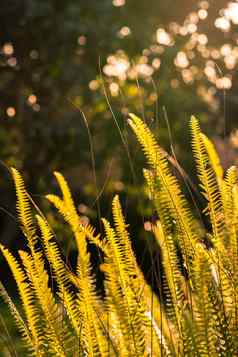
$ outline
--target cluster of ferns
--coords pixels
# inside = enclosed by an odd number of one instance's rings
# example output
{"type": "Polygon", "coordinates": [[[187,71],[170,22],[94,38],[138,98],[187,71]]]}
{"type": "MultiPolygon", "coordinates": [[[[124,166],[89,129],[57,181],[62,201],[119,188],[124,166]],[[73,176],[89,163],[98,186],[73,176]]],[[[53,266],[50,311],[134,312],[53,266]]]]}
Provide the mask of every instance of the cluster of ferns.
{"type": "Polygon", "coordinates": [[[144,173],[147,189],[151,202],[159,217],[152,225],[152,232],[159,247],[163,274],[163,293],[165,297],[163,302],[155,295],[139,267],[133,251],[129,234],[118,196],[114,197],[112,204],[113,223],[103,218],[104,234],[97,234],[91,224],[83,224],[66,181],[60,172],[54,173],[61,191],[61,196],[50,194],[45,197],[57,210],[72,231],[77,247],[77,267],[74,271],[67,265],[48,220],[40,210],[36,210],[32,199],[26,189],[22,176],[15,168],[11,169],[16,191],[19,223],[27,243],[27,251],[20,250],[16,256],[1,244],[0,250],[10,268],[16,283],[21,305],[19,310],[7,291],[7,287],[0,283],[0,295],[17,327],[24,347],[24,356],[44,356],[71,357],[75,356],[104,357],[118,356],[125,357],[160,356],[238,356],[238,194],[237,169],[233,166],[224,172],[213,144],[202,132],[196,117],[191,119],[192,148],[199,181],[199,189],[205,201],[204,213],[209,221],[209,228],[204,228],[184,194],[178,179],[172,172],[168,159],[145,122],[131,113],[129,123],[139,142],[145,155],[148,166],[144,173]],[[101,259],[100,267],[104,277],[104,296],[96,289],[96,278],[91,262],[89,244],[98,247],[101,259]]]}

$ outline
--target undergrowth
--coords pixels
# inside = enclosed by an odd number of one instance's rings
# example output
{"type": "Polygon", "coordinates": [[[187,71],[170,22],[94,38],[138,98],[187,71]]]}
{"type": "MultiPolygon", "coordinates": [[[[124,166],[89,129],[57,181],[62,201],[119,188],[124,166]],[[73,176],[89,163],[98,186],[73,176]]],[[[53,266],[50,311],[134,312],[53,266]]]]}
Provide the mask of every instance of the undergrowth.
{"type": "Polygon", "coordinates": [[[114,197],[112,204],[113,224],[103,217],[104,235],[98,235],[90,224],[82,224],[66,181],[60,172],[54,173],[61,190],[61,197],[49,193],[46,197],[58,211],[72,231],[77,245],[77,268],[74,272],[66,263],[49,222],[40,210],[36,208],[32,199],[27,192],[22,176],[15,168],[11,169],[16,189],[19,222],[28,245],[27,251],[19,251],[17,257],[1,244],[0,249],[8,264],[16,282],[22,309],[17,308],[1,282],[0,289],[2,300],[8,305],[9,311],[21,335],[25,350],[23,356],[129,356],[238,356],[238,196],[237,169],[233,166],[224,173],[212,142],[201,132],[198,121],[193,117],[191,121],[192,148],[199,181],[200,190],[206,202],[203,213],[209,221],[206,229],[197,217],[183,193],[178,179],[174,176],[164,152],[145,123],[131,113],[129,123],[140,144],[148,162],[148,168],[144,170],[148,194],[159,218],[152,226],[152,232],[161,252],[163,300],[158,298],[146,281],[138,265],[131,245],[131,241],[118,196],[114,197]],[[94,244],[100,252],[100,268],[104,276],[104,295],[96,289],[96,281],[87,244],[94,244]]]}

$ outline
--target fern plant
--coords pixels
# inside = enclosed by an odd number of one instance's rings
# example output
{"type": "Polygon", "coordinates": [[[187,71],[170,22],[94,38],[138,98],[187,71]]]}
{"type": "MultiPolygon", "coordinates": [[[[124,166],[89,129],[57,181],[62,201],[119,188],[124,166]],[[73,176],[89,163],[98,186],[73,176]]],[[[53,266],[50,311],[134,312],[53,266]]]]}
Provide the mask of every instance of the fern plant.
{"type": "Polygon", "coordinates": [[[61,197],[51,194],[46,196],[72,230],[77,246],[77,266],[75,272],[66,264],[50,224],[40,210],[35,215],[35,206],[25,187],[21,174],[15,169],[11,168],[16,190],[19,222],[28,246],[27,251],[19,251],[16,257],[5,247],[0,247],[16,281],[22,309],[18,310],[2,283],[0,285],[0,294],[15,322],[25,347],[25,356],[103,356],[138,356],[238,356],[238,193],[237,170],[234,166],[224,173],[212,142],[201,131],[197,119],[191,118],[192,147],[200,185],[200,190],[206,202],[204,212],[209,218],[210,225],[206,230],[194,213],[183,193],[177,178],[173,175],[166,156],[146,124],[132,113],[128,122],[141,145],[149,166],[144,172],[150,198],[159,218],[152,226],[152,231],[161,253],[162,265],[163,302],[157,297],[146,281],[138,265],[131,245],[131,241],[118,196],[114,197],[112,204],[113,224],[103,218],[104,236],[97,234],[90,224],[82,224],[67,183],[62,174],[55,172],[55,176],[61,190],[61,197]],[[96,280],[91,263],[88,243],[95,245],[100,252],[100,268],[104,275],[104,296],[96,288],[96,280]]]}

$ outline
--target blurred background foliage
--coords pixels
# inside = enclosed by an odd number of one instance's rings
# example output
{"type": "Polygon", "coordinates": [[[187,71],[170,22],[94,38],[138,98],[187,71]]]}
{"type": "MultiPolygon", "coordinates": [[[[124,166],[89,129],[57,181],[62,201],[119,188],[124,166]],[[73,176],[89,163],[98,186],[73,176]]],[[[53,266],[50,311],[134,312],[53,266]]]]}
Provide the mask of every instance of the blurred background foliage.
{"type": "MultiPolygon", "coordinates": [[[[118,191],[124,199],[124,208],[132,223],[132,230],[136,231],[141,215],[145,216],[145,229],[149,229],[148,222],[153,214],[142,194],[144,190],[141,186],[143,161],[136,143],[127,126],[127,112],[134,112],[145,119],[153,128],[163,147],[182,164],[189,177],[193,179],[188,123],[191,114],[196,114],[205,130],[215,141],[226,167],[234,162],[238,149],[237,115],[238,87],[236,82],[238,54],[238,2],[221,0],[215,1],[103,0],[40,0],[2,0],[0,8],[0,157],[2,162],[0,186],[1,202],[1,239],[4,244],[15,245],[19,233],[15,219],[15,198],[7,167],[16,166],[23,174],[30,192],[37,203],[45,204],[41,197],[56,188],[52,173],[56,169],[64,174],[69,182],[84,220],[95,221],[98,214],[109,216],[112,195],[118,191]]],[[[65,233],[52,214],[50,219],[61,237],[65,233]]]]}

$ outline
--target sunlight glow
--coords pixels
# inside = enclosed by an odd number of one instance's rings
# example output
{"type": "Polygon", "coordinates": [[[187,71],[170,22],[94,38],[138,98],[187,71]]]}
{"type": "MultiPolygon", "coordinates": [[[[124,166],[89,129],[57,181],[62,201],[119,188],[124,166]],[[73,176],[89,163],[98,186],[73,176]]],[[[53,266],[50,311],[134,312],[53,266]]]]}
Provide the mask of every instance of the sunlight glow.
{"type": "MultiPolygon", "coordinates": [[[[115,80],[124,81],[128,79],[135,82],[139,77],[146,82],[160,70],[165,68],[165,61],[172,61],[176,69],[176,74],[168,79],[168,83],[171,88],[176,89],[183,83],[190,85],[195,84],[197,89],[197,93],[205,102],[209,104],[212,110],[216,111],[219,105],[216,96],[217,90],[229,90],[232,86],[232,80],[233,74],[229,71],[234,71],[238,65],[238,41],[233,32],[233,25],[238,24],[238,1],[227,0],[224,8],[218,8],[214,20],[214,26],[219,30],[226,34],[226,40],[220,41],[220,47],[214,43],[213,37],[207,30],[207,25],[203,27],[202,21],[210,21],[208,12],[210,4],[207,0],[198,1],[196,10],[189,13],[181,23],[173,21],[169,23],[167,28],[158,27],[154,34],[152,42],[145,48],[141,51],[141,55],[135,58],[133,64],[130,63],[126,52],[121,50],[109,56],[103,70],[109,80],[108,84],[112,96],[117,96],[119,91],[119,84],[115,80]],[[217,68],[226,69],[227,73],[222,75],[217,68]],[[196,84],[204,79],[206,84],[202,86],[196,84]],[[169,50],[172,46],[176,52],[169,50]]],[[[117,36],[123,38],[131,34],[131,29],[127,26],[123,26],[118,31],[117,36]]],[[[94,91],[100,86],[96,80],[89,83],[89,88],[94,91]]],[[[113,0],[113,6],[123,6],[127,2],[124,0],[113,0]]],[[[152,96],[148,96],[148,100],[151,104],[156,99],[152,96]]]]}
{"type": "Polygon", "coordinates": [[[174,61],[174,62],[177,67],[186,68],[189,64],[189,62],[187,56],[185,52],[179,51],[181,52],[178,52],[174,61]]]}
{"type": "Polygon", "coordinates": [[[205,9],[201,9],[198,11],[198,15],[201,20],[205,20],[207,18],[208,14],[206,10],[205,9]]]}
{"type": "Polygon", "coordinates": [[[232,54],[230,55],[225,57],[224,60],[225,64],[227,69],[231,70],[234,69],[237,63],[237,58],[233,55],[232,54]]]}
{"type": "Polygon", "coordinates": [[[215,20],[215,27],[216,27],[221,30],[225,32],[228,32],[230,29],[230,22],[227,18],[223,17],[220,17],[215,20]]]}
{"type": "Polygon", "coordinates": [[[182,72],[182,77],[185,83],[192,83],[194,79],[192,71],[189,69],[183,69],[182,72]]]}
{"type": "Polygon", "coordinates": [[[216,80],[216,71],[214,67],[215,66],[213,66],[209,64],[205,66],[204,72],[205,74],[210,81],[213,82],[216,80]]]}
{"type": "Polygon", "coordinates": [[[10,43],[6,43],[4,44],[2,49],[4,54],[7,56],[11,56],[14,52],[14,48],[12,44],[10,43]]]}
{"type": "Polygon", "coordinates": [[[113,82],[109,85],[110,92],[113,97],[114,97],[118,96],[119,92],[119,85],[117,83],[113,82]]]}
{"type": "Polygon", "coordinates": [[[232,2],[228,4],[228,8],[224,10],[224,13],[225,17],[233,22],[233,24],[238,24],[238,3],[232,2]]]}
{"type": "Polygon", "coordinates": [[[143,77],[150,77],[153,73],[154,72],[153,68],[149,65],[145,63],[140,64],[136,65],[136,69],[139,75],[141,75],[143,77]]]}
{"type": "Polygon", "coordinates": [[[231,54],[232,49],[230,44],[225,44],[221,47],[220,51],[223,56],[227,56],[231,54]]]}
{"type": "Polygon", "coordinates": [[[231,133],[230,140],[233,147],[237,149],[238,147],[238,130],[235,130],[235,131],[231,133]]]}
{"type": "Polygon", "coordinates": [[[205,0],[204,1],[200,1],[199,3],[199,7],[202,9],[203,9],[207,10],[209,7],[209,2],[205,0]]]}
{"type": "Polygon", "coordinates": [[[85,36],[83,35],[82,35],[78,37],[78,44],[82,46],[86,44],[87,40],[85,36]]]}
{"type": "Polygon", "coordinates": [[[191,23],[187,25],[187,29],[188,33],[192,33],[191,34],[196,32],[197,30],[197,25],[193,23],[191,23]]]}
{"type": "Polygon", "coordinates": [[[171,46],[173,45],[173,41],[171,37],[164,29],[160,28],[159,28],[156,33],[157,42],[162,45],[171,46]]]}
{"type": "Polygon", "coordinates": [[[227,77],[223,77],[218,79],[217,78],[216,85],[218,89],[230,89],[232,85],[231,79],[227,77]]]}
{"type": "Polygon", "coordinates": [[[32,108],[35,112],[39,112],[40,110],[40,105],[37,103],[35,103],[32,107],[32,108]]]}
{"type": "Polygon", "coordinates": [[[90,90],[95,91],[99,88],[99,82],[97,80],[93,80],[89,82],[89,86],[90,90]]]}
{"type": "Polygon", "coordinates": [[[129,27],[128,26],[124,26],[119,30],[118,35],[121,39],[122,38],[129,36],[131,33],[131,31],[129,27]]]}
{"type": "Polygon", "coordinates": [[[107,60],[108,64],[105,65],[103,69],[104,73],[108,76],[113,76],[117,77],[122,80],[125,80],[126,78],[126,73],[130,66],[130,64],[126,59],[122,58],[116,58],[118,57],[111,55],[113,56],[109,56],[107,60]]]}
{"type": "Polygon", "coordinates": [[[10,57],[7,61],[7,62],[10,67],[15,67],[17,64],[17,59],[14,57],[10,57]]]}
{"type": "Polygon", "coordinates": [[[6,111],[6,114],[10,117],[14,117],[16,115],[16,111],[14,107],[8,107],[6,111]]]}
{"type": "Polygon", "coordinates": [[[199,34],[198,37],[198,39],[197,39],[200,44],[202,45],[206,45],[208,41],[208,39],[206,35],[204,34],[199,34]]]}
{"type": "Polygon", "coordinates": [[[37,97],[33,94],[29,95],[29,96],[27,100],[30,105],[32,105],[36,103],[37,101],[37,97]]]}
{"type": "Polygon", "coordinates": [[[120,7],[125,5],[126,1],[124,0],[113,0],[113,2],[112,2],[115,7],[120,7]]]}
{"type": "Polygon", "coordinates": [[[152,65],[155,69],[159,69],[159,68],[161,64],[161,60],[159,58],[155,58],[154,60],[153,58],[152,65]]]}

